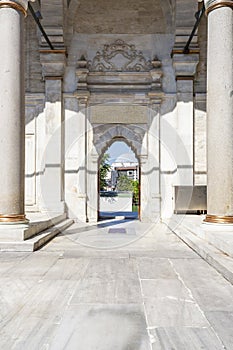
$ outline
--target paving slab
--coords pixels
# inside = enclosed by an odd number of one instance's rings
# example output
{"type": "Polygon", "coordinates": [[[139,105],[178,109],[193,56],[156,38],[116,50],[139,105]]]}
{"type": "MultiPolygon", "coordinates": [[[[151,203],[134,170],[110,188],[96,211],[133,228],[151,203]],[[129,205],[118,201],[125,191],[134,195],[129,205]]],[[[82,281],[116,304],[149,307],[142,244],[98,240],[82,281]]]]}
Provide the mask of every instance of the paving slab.
{"type": "Polygon", "coordinates": [[[222,310],[229,311],[229,310],[233,311],[233,289],[231,284],[227,280],[223,279],[221,275],[212,267],[203,260],[195,260],[195,264],[189,260],[172,260],[173,265],[175,269],[181,278],[181,279],[185,281],[186,286],[191,290],[194,297],[197,301],[203,310],[209,311],[213,311],[222,310]]]}
{"type": "Polygon", "coordinates": [[[185,216],[175,215],[171,218],[164,221],[170,229],[190,247],[206,261],[218,271],[229,281],[233,284],[233,225],[229,224],[203,224],[204,216],[185,216]]]}
{"type": "Polygon", "coordinates": [[[36,253],[0,253],[0,350],[57,350],[61,349],[96,350],[178,350],[223,349],[232,350],[233,346],[232,332],[233,296],[233,286],[164,225],[147,226],[136,221],[132,223],[105,223],[94,231],[88,224],[86,233],[99,242],[105,239],[104,246],[87,247],[80,243],[80,234],[84,240],[85,226],[81,234],[79,225],[65,231],[36,253]],[[117,246],[124,234],[122,228],[132,236],[132,232],[136,232],[137,240],[129,244],[127,236],[124,246],[117,246]],[[122,230],[112,234],[104,233],[111,226],[122,230]],[[115,249],[111,244],[105,250],[106,245],[114,240],[115,249]]]}
{"type": "Polygon", "coordinates": [[[213,312],[208,312],[207,311],[206,316],[208,320],[212,325],[219,337],[222,341],[227,349],[232,349],[233,347],[233,312],[231,311],[215,311],[213,312]]]}
{"type": "Polygon", "coordinates": [[[182,350],[222,350],[224,349],[223,345],[221,341],[214,331],[210,328],[203,328],[172,327],[168,328],[158,328],[150,330],[151,337],[152,341],[152,350],[171,350],[175,349],[182,350]]]}
{"type": "Polygon", "coordinates": [[[66,312],[62,321],[56,332],[54,341],[51,350],[75,349],[82,350],[108,350],[112,349],[117,350],[150,350],[151,348],[146,326],[146,322],[144,312],[141,305],[110,305],[80,305],[75,307],[69,308],[66,312]],[[66,338],[63,337],[66,333],[66,338]]]}

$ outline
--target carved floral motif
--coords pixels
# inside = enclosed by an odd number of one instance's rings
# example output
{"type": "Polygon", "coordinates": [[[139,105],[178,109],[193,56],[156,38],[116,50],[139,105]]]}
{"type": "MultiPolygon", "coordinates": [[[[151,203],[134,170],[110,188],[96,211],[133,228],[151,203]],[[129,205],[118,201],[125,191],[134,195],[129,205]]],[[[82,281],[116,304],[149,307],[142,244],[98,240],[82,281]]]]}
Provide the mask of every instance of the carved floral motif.
{"type": "Polygon", "coordinates": [[[152,63],[144,57],[141,51],[136,50],[135,45],[130,45],[126,43],[122,40],[118,39],[114,43],[105,45],[101,53],[99,50],[93,60],[88,62],[88,67],[89,71],[94,72],[131,72],[150,71],[153,67],[152,63]]]}

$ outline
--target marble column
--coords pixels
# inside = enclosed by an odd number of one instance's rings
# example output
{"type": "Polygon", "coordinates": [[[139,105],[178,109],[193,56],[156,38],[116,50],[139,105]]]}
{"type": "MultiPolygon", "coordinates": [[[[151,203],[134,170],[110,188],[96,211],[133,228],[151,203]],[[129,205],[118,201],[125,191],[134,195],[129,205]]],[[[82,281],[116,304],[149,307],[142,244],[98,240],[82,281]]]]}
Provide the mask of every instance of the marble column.
{"type": "Polygon", "coordinates": [[[0,55],[0,147],[0,164],[1,168],[0,175],[0,223],[8,224],[21,223],[27,222],[24,212],[24,189],[25,137],[25,107],[24,76],[24,52],[23,48],[24,36],[24,18],[26,14],[28,3],[26,0],[11,1],[4,1],[0,0],[0,46],[1,50],[0,55]]]}
{"type": "Polygon", "coordinates": [[[233,120],[233,0],[229,1],[213,0],[206,0],[205,4],[208,17],[208,53],[207,60],[208,64],[207,71],[207,162],[208,166],[207,179],[207,214],[205,222],[212,223],[228,223],[233,224],[233,120]]]}

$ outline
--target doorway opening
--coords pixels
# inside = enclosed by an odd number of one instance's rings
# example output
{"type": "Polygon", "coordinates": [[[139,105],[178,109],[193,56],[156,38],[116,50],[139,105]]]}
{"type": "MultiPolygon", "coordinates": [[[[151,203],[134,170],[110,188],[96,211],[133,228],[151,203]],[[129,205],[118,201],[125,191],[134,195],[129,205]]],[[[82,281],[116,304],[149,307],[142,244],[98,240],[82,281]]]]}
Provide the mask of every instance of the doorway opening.
{"type": "Polygon", "coordinates": [[[99,158],[98,185],[98,220],[119,218],[124,219],[140,219],[140,166],[139,161],[135,153],[125,140],[113,139],[111,145],[107,147],[99,158]]]}

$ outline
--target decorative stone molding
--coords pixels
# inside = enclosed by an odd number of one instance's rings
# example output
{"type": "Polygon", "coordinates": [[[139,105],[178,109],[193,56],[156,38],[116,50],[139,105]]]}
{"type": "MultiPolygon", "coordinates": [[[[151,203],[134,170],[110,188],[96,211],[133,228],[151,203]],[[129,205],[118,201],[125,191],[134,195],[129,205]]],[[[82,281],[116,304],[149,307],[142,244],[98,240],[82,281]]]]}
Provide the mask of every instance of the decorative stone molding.
{"type": "MultiPolygon", "coordinates": [[[[61,27],[50,26],[46,25],[44,28],[49,39],[53,45],[56,49],[57,50],[61,50],[65,49],[64,42],[64,37],[63,28],[61,27]]],[[[48,46],[48,44],[45,39],[43,35],[41,37],[41,48],[47,48],[48,46]]]]}
{"type": "Polygon", "coordinates": [[[224,7],[229,7],[233,8],[233,0],[227,0],[229,1],[221,0],[204,0],[206,11],[207,16],[211,11],[212,11],[219,8],[224,7]]]}
{"type": "Polygon", "coordinates": [[[64,74],[65,65],[66,61],[66,50],[41,50],[40,53],[40,59],[42,67],[42,74],[44,78],[53,78],[57,79],[58,77],[62,78],[64,74]]]}
{"type": "Polygon", "coordinates": [[[78,84],[77,85],[77,90],[86,91],[88,90],[87,79],[89,71],[87,67],[87,62],[84,58],[80,58],[80,59],[77,63],[76,75],[78,84]]]}
{"type": "Polygon", "coordinates": [[[122,40],[118,39],[114,43],[105,45],[101,53],[99,50],[93,60],[88,62],[88,69],[92,72],[145,72],[150,71],[153,67],[152,63],[144,57],[141,51],[136,50],[135,45],[128,44],[122,40]],[[121,56],[117,60],[117,56],[121,56]]]}
{"type": "Polygon", "coordinates": [[[190,55],[182,54],[174,54],[173,57],[173,65],[175,69],[176,76],[179,80],[179,77],[193,77],[196,72],[196,68],[198,63],[199,63],[199,55],[197,54],[188,54],[190,55]]]}
{"type": "Polygon", "coordinates": [[[101,91],[136,91],[140,90],[156,92],[160,99],[162,96],[162,77],[163,73],[162,68],[162,63],[155,57],[152,61],[146,60],[141,51],[136,50],[135,45],[130,45],[119,39],[113,43],[104,45],[104,49],[101,53],[99,50],[92,61],[87,61],[84,57],[80,58],[77,62],[76,74],[77,78],[77,91],[88,91],[92,92],[101,91]]]}

